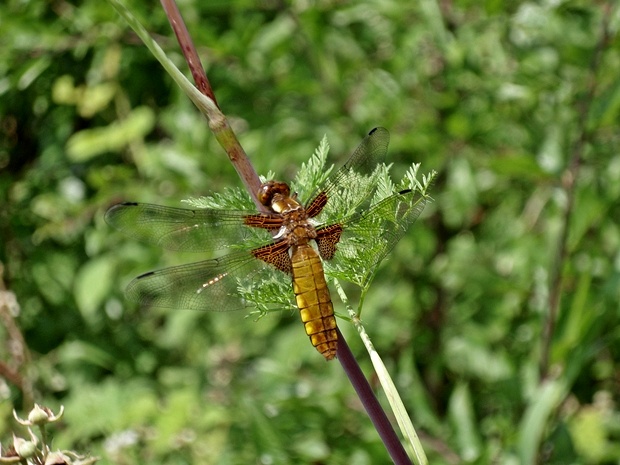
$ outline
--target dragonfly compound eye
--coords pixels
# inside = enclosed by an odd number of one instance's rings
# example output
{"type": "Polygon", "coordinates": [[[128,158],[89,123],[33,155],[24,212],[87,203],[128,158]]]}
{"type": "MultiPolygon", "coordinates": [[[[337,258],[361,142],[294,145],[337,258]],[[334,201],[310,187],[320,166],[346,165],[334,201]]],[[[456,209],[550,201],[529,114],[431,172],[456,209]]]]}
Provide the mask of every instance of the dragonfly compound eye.
{"type": "Polygon", "coordinates": [[[271,206],[273,201],[274,195],[279,194],[287,198],[290,194],[290,188],[286,183],[272,180],[262,184],[259,189],[258,194],[258,199],[263,205],[267,206],[271,206]]]}

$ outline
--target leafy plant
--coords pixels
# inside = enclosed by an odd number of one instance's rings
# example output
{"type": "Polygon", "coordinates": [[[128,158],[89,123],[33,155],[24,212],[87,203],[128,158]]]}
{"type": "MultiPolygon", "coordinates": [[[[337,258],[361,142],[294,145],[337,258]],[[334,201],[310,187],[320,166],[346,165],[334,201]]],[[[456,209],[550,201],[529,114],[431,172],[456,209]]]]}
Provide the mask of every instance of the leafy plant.
{"type": "MultiPolygon", "coordinates": [[[[432,197],[416,225],[383,264],[364,299],[363,323],[397,386],[431,463],[605,463],[617,460],[618,285],[617,280],[619,165],[617,153],[618,79],[617,6],[615,2],[409,2],[374,0],[366,2],[183,3],[183,15],[224,110],[258,172],[289,180],[327,133],[333,160],[341,160],[365,131],[378,124],[390,128],[392,173],[399,180],[413,161],[438,172],[432,197]]],[[[66,3],[9,1],[0,3],[0,95],[0,254],[6,283],[21,304],[1,328],[0,428],[4,446],[11,442],[12,409],[38,404],[66,406],[65,427],[55,430],[55,448],[85,450],[114,463],[248,463],[258,459],[275,463],[383,463],[386,452],[337,364],[326,364],[300,340],[296,315],[272,312],[255,323],[238,315],[137,309],[126,301],[121,290],[140,271],[197,260],[194,256],[165,253],[113,232],[102,219],[111,204],[128,199],[177,206],[182,200],[240,185],[202,116],[108,2],[85,0],[78,7],[66,3]]],[[[132,2],[131,9],[179,68],[183,60],[164,11],[146,2],[132,2]]],[[[340,325],[356,356],[364,350],[351,325],[340,325]]],[[[341,281],[355,309],[359,291],[341,281]]],[[[359,356],[364,372],[372,370],[366,356],[359,356]]]]}

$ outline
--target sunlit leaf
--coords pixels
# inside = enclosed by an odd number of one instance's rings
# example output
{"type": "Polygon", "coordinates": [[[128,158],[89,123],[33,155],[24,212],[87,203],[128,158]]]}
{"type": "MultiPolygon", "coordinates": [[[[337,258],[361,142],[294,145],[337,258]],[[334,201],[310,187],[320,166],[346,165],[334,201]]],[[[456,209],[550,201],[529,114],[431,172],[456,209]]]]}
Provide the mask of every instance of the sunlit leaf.
{"type": "Polygon", "coordinates": [[[152,110],[147,107],[139,107],[130,112],[125,119],[113,123],[106,127],[100,127],[93,129],[86,129],[76,133],[67,141],[67,155],[72,161],[79,162],[83,162],[107,152],[116,151],[120,150],[132,141],[142,139],[152,130],[155,123],[155,116],[152,110]]]}

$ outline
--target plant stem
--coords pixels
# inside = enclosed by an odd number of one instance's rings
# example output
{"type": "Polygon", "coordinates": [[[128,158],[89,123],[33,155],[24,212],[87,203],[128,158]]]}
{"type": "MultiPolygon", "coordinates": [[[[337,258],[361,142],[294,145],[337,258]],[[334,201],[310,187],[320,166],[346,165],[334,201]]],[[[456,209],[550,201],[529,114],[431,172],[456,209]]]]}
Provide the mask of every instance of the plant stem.
{"type": "Polygon", "coordinates": [[[415,465],[428,465],[428,460],[411,421],[394,383],[381,358],[375,349],[365,329],[360,320],[359,316],[362,306],[362,302],[368,287],[363,288],[357,315],[349,303],[347,295],[337,279],[334,279],[334,285],[349,314],[350,319],[356,328],[367,350],[376,373],[404,438],[408,440],[412,450],[415,465]]]}
{"type": "Polygon", "coordinates": [[[596,76],[604,49],[609,45],[610,39],[609,22],[611,15],[611,1],[605,5],[601,37],[594,52],[590,66],[587,87],[587,91],[578,104],[579,117],[578,124],[578,138],[574,146],[568,166],[562,176],[561,182],[567,198],[562,224],[551,273],[548,306],[549,310],[542,336],[542,350],[539,371],[541,380],[549,376],[550,354],[556,323],[558,317],[563,287],[563,267],[569,253],[568,248],[568,237],[575,199],[575,187],[585,148],[591,136],[588,126],[588,118],[597,87],[596,76]]]}
{"type": "Polygon", "coordinates": [[[182,50],[182,51],[197,87],[200,92],[213,101],[219,109],[219,106],[207,76],[202,65],[188,30],[183,20],[175,0],[160,0],[164,9],[182,50]]]}
{"type": "Polygon", "coordinates": [[[366,410],[370,418],[394,463],[398,465],[403,465],[412,463],[407,455],[403,446],[372,390],[359,365],[353,355],[342,333],[337,328],[338,336],[338,348],[337,357],[366,410]]]}
{"type": "MultiPolygon", "coordinates": [[[[267,208],[258,201],[257,194],[261,183],[259,178],[227,120],[212,97],[213,93],[193,45],[190,40],[186,42],[189,37],[185,26],[176,6],[166,10],[172,26],[180,40],[184,40],[182,46],[186,59],[191,60],[191,66],[194,79],[198,79],[198,88],[191,84],[167,56],[142,25],[120,0],[108,0],[117,11],[128,23],[159,62],[208,120],[209,126],[219,143],[224,149],[258,209],[265,212],[267,208]]],[[[162,1],[170,4],[171,0],[162,0],[162,1]]]]}

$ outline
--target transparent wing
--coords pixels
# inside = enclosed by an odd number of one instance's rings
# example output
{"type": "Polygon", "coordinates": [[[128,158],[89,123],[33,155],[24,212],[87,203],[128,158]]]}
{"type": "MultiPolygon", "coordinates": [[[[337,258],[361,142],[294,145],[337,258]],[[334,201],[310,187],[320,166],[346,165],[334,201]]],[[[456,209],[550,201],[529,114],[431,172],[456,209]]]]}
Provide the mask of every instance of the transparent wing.
{"type": "MultiPolygon", "coordinates": [[[[363,140],[342,168],[327,180],[307,207],[312,213],[312,209],[323,209],[316,217],[317,223],[324,225],[317,230],[333,228],[336,232],[339,227],[342,231],[335,241],[325,240],[321,245],[327,249],[326,257],[334,257],[326,262],[326,269],[334,276],[365,286],[379,264],[392,249],[419,215],[426,204],[426,198],[416,190],[408,189],[397,192],[373,205],[370,205],[372,194],[382,173],[375,171],[384,161],[389,142],[389,132],[383,128],[374,128],[363,140]]],[[[331,235],[326,230],[326,236],[331,235]]]]}
{"type": "Polygon", "coordinates": [[[372,173],[378,165],[385,160],[390,138],[388,130],[382,127],[378,127],[371,130],[354,151],[345,164],[330,178],[326,182],[322,190],[329,194],[330,192],[339,190],[343,187],[350,187],[348,181],[350,177],[350,173],[353,172],[363,175],[368,175],[372,173]]]}
{"type": "MultiPolygon", "coordinates": [[[[172,250],[196,252],[211,252],[232,245],[247,244],[249,249],[259,241],[269,241],[271,237],[268,230],[248,226],[247,221],[278,221],[269,215],[258,214],[250,212],[207,209],[183,209],[143,203],[123,203],[111,207],[106,213],[105,218],[107,223],[131,237],[141,241],[157,245],[172,250]]],[[[275,224],[273,229],[277,229],[279,225],[275,224]]]]}
{"type": "MultiPolygon", "coordinates": [[[[232,211],[209,209],[185,209],[142,203],[122,203],[112,207],[106,212],[105,219],[111,226],[140,241],[146,242],[172,250],[210,253],[228,246],[238,247],[245,245],[249,249],[271,239],[269,232],[277,230],[281,223],[277,216],[246,211],[232,211]]],[[[375,186],[369,177],[378,164],[384,160],[389,141],[389,132],[383,128],[375,128],[363,140],[346,163],[315,192],[315,199],[320,197],[322,205],[317,212],[327,203],[326,211],[343,216],[350,214],[369,197],[375,186]]],[[[318,217],[318,223],[324,222],[318,217]]]]}
{"type": "Polygon", "coordinates": [[[382,200],[367,210],[356,213],[341,222],[343,230],[340,240],[336,246],[336,253],[333,259],[326,262],[326,269],[334,276],[355,283],[362,287],[366,285],[378,265],[392,249],[418,217],[426,205],[426,198],[417,191],[406,189],[382,200]]]}
{"type": "Polygon", "coordinates": [[[142,274],[133,280],[126,289],[127,298],[144,306],[211,311],[230,311],[257,306],[254,296],[262,292],[260,301],[262,309],[279,308],[291,308],[291,285],[290,278],[264,262],[256,258],[248,251],[234,253],[220,258],[167,268],[142,274]],[[274,298],[270,302],[268,296],[273,294],[274,298]]]}
{"type": "Polygon", "coordinates": [[[307,206],[310,216],[315,216],[314,209],[322,208],[317,205],[321,204],[326,207],[317,218],[319,223],[325,222],[321,219],[333,216],[335,211],[346,216],[368,200],[376,185],[371,176],[379,164],[384,161],[389,142],[389,132],[384,128],[379,127],[370,131],[354,151],[348,160],[339,170],[326,180],[322,187],[316,190],[307,206]]]}

